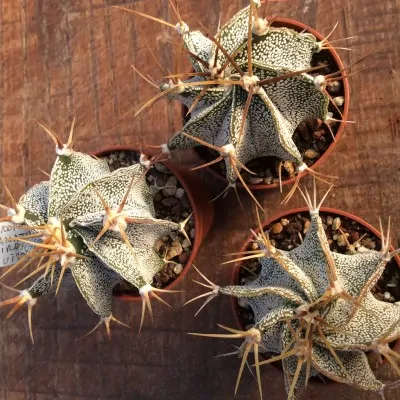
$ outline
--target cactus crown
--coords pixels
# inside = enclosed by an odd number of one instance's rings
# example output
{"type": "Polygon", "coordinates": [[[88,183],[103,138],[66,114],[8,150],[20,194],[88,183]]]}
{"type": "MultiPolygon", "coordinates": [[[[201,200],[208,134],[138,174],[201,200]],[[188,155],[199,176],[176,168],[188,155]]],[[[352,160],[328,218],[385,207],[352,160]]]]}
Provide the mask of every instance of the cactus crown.
{"type": "Polygon", "coordinates": [[[246,186],[240,175],[241,168],[252,174],[244,165],[257,157],[274,156],[282,160],[296,163],[300,172],[308,169],[292,138],[295,130],[302,122],[316,119],[326,122],[333,117],[328,111],[330,96],[325,89],[330,76],[307,74],[313,71],[317,73],[321,66],[312,68],[310,63],[314,54],[325,48],[327,38],[320,42],[310,33],[299,33],[291,29],[271,27],[268,21],[259,17],[257,9],[262,3],[251,0],[250,5],[240,11],[220,29],[214,37],[206,30],[207,36],[198,31],[183,30],[179,31],[195,72],[188,81],[173,80],[179,75],[173,75],[171,80],[160,87],[169,97],[180,101],[189,108],[192,118],[162,147],[166,151],[203,145],[217,151],[220,155],[214,162],[225,160],[227,179],[231,188],[238,178],[246,186]]]}
{"type": "Polygon", "coordinates": [[[255,281],[241,286],[218,286],[207,280],[207,287],[211,288],[210,298],[220,294],[246,299],[255,314],[255,326],[245,332],[221,326],[230,334],[195,334],[202,336],[242,338],[246,340],[235,354],[242,358],[236,389],[249,352],[253,350],[261,397],[260,365],[282,360],[288,399],[294,399],[307,384],[309,377],[321,375],[363,389],[383,393],[385,385],[376,379],[369,366],[365,352],[371,350],[379,353],[389,361],[400,376],[400,370],[397,365],[400,356],[388,346],[390,342],[400,337],[400,304],[378,301],[371,293],[372,288],[380,277],[389,259],[400,253],[400,249],[390,252],[390,226],[386,236],[382,232],[382,248],[380,252],[372,250],[351,254],[341,254],[330,251],[319,213],[320,204],[312,201],[306,192],[305,198],[310,211],[311,223],[302,244],[291,251],[279,250],[272,246],[260,223],[260,234],[256,235],[260,250],[245,251],[235,262],[245,259],[258,258],[261,264],[261,273],[255,281]],[[265,361],[259,361],[258,352],[270,352],[278,355],[265,361]]]}
{"type": "Polygon", "coordinates": [[[28,235],[12,239],[23,245],[23,257],[2,276],[19,267],[25,268],[38,259],[38,267],[18,284],[39,273],[43,273],[33,284],[12,299],[4,301],[0,305],[16,304],[8,316],[13,314],[23,303],[28,303],[30,332],[32,338],[31,319],[31,309],[39,297],[55,291],[56,295],[63,281],[75,284],[93,312],[101,318],[95,329],[104,322],[108,335],[110,321],[120,322],[112,315],[112,292],[115,285],[124,279],[138,289],[143,301],[141,325],[142,327],[146,304],[151,314],[149,293],[160,300],[156,292],[170,292],[151,287],[153,277],[164,265],[166,260],[159,256],[154,249],[156,241],[174,231],[180,232],[186,236],[184,228],[189,218],[181,223],[156,218],[153,197],[160,188],[148,185],[144,176],[153,163],[142,154],[138,164],[111,171],[106,161],[72,150],[72,128],[70,138],[66,145],[47,127],[41,124],[54,140],[58,156],[52,169],[49,181],[42,182],[34,186],[16,202],[12,200],[13,208],[8,210],[9,216],[3,219],[21,228],[26,228],[28,235]]]}

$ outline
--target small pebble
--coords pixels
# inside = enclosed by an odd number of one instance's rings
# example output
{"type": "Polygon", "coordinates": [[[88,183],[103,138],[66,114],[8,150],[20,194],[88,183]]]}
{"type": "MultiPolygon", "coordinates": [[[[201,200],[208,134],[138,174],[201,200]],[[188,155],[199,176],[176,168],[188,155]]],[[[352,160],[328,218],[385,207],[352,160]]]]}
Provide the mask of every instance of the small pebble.
{"type": "Polygon", "coordinates": [[[285,161],[283,165],[285,169],[288,173],[291,178],[293,176],[295,172],[295,168],[293,163],[288,161],[285,161]]]}
{"type": "Polygon", "coordinates": [[[300,123],[296,129],[296,130],[302,137],[307,138],[308,134],[308,129],[306,123],[302,122],[303,123],[300,123]]]}
{"type": "Polygon", "coordinates": [[[251,184],[261,184],[259,183],[263,182],[263,178],[261,177],[255,176],[251,176],[249,179],[248,183],[251,184]]]}
{"type": "Polygon", "coordinates": [[[305,151],[304,156],[305,158],[310,159],[314,159],[318,157],[319,157],[319,153],[313,149],[309,149],[305,151]]]}
{"type": "Polygon", "coordinates": [[[283,231],[283,227],[281,223],[278,222],[273,225],[271,229],[274,234],[278,234],[282,232],[283,231]]]}
{"type": "Polygon", "coordinates": [[[190,247],[190,243],[187,239],[184,239],[183,243],[182,241],[182,247],[185,249],[189,247],[190,247]]]}
{"type": "Polygon", "coordinates": [[[304,234],[306,234],[309,229],[310,225],[311,225],[311,221],[310,220],[306,220],[308,221],[305,221],[303,231],[304,234]]]}
{"type": "Polygon", "coordinates": [[[176,191],[176,187],[172,187],[168,186],[162,189],[162,192],[165,197],[170,197],[175,195],[176,191]]]}
{"type": "Polygon", "coordinates": [[[176,232],[171,232],[169,236],[170,236],[171,240],[174,241],[178,238],[178,236],[176,232]]]}
{"type": "Polygon", "coordinates": [[[174,197],[165,197],[161,202],[163,205],[170,208],[178,203],[178,199],[174,197]]]}
{"type": "Polygon", "coordinates": [[[160,172],[166,172],[168,173],[169,171],[165,166],[160,163],[155,163],[157,164],[154,164],[155,169],[160,172]]]}
{"type": "Polygon", "coordinates": [[[335,217],[337,218],[334,218],[332,225],[332,229],[334,230],[338,230],[341,226],[341,219],[339,217],[335,217]]]}
{"type": "Polygon", "coordinates": [[[180,253],[182,248],[181,242],[179,238],[178,238],[173,241],[171,246],[175,248],[179,249],[180,253]]]}
{"type": "Polygon", "coordinates": [[[177,190],[177,180],[175,176],[171,175],[166,181],[164,186],[165,186],[162,190],[162,192],[165,197],[169,197],[174,196],[177,190]]]}
{"type": "Polygon", "coordinates": [[[259,245],[255,242],[253,242],[252,245],[251,244],[253,250],[258,250],[259,249],[259,245]]]}
{"type": "Polygon", "coordinates": [[[189,214],[191,211],[191,206],[188,198],[186,196],[181,199],[180,198],[180,203],[182,208],[188,210],[189,214]]]}
{"type": "Polygon", "coordinates": [[[344,102],[344,97],[342,96],[338,96],[333,98],[334,103],[339,107],[343,106],[344,102]]]}
{"type": "Polygon", "coordinates": [[[388,300],[389,300],[391,296],[390,292],[385,292],[384,294],[384,298],[388,300]]]}
{"type": "Polygon", "coordinates": [[[175,197],[179,199],[181,199],[185,194],[185,190],[182,188],[177,188],[175,193],[175,197]]]}
{"type": "Polygon", "coordinates": [[[333,224],[333,218],[332,216],[328,216],[326,220],[327,225],[329,226],[333,224]]]}
{"type": "Polygon", "coordinates": [[[175,240],[172,244],[172,247],[168,250],[166,258],[167,258],[167,260],[173,259],[175,257],[180,255],[183,251],[183,249],[179,240],[175,240]]]}
{"type": "Polygon", "coordinates": [[[159,240],[156,241],[154,247],[155,251],[158,252],[159,252],[160,248],[162,247],[164,243],[163,241],[159,239],[159,240]]]}
{"type": "Polygon", "coordinates": [[[325,135],[325,131],[324,129],[320,129],[318,130],[313,132],[313,136],[317,139],[319,140],[323,140],[325,135]]]}
{"type": "Polygon", "coordinates": [[[179,263],[183,264],[181,265],[186,265],[187,261],[189,260],[190,254],[187,252],[183,252],[183,253],[179,255],[178,259],[179,263]]]}
{"type": "Polygon", "coordinates": [[[301,231],[302,227],[302,226],[301,222],[298,220],[288,224],[287,230],[289,234],[297,234],[298,231],[301,231]]]}
{"type": "Polygon", "coordinates": [[[164,185],[164,178],[162,176],[158,176],[157,178],[156,176],[155,184],[158,188],[162,188],[164,185]]]}
{"type": "Polygon", "coordinates": [[[153,198],[155,202],[157,202],[161,201],[163,197],[161,192],[159,192],[155,194],[154,198],[153,198]]]}
{"type": "Polygon", "coordinates": [[[179,275],[183,270],[183,266],[180,264],[176,264],[173,270],[176,275],[179,275]]]}
{"type": "Polygon", "coordinates": [[[341,83],[338,81],[330,81],[332,82],[328,82],[326,87],[328,92],[331,94],[335,94],[339,93],[341,87],[341,83]]]}
{"type": "Polygon", "coordinates": [[[171,212],[170,219],[174,222],[179,222],[180,216],[180,205],[179,203],[171,207],[171,212]]]}
{"type": "Polygon", "coordinates": [[[191,239],[194,239],[195,237],[195,228],[192,228],[190,231],[190,235],[189,235],[191,239]]]}
{"type": "Polygon", "coordinates": [[[280,222],[281,222],[282,226],[287,226],[289,224],[289,220],[287,219],[282,218],[280,222]]]}
{"type": "Polygon", "coordinates": [[[376,244],[372,239],[368,238],[362,241],[364,246],[369,249],[375,249],[376,245],[376,244]]]}

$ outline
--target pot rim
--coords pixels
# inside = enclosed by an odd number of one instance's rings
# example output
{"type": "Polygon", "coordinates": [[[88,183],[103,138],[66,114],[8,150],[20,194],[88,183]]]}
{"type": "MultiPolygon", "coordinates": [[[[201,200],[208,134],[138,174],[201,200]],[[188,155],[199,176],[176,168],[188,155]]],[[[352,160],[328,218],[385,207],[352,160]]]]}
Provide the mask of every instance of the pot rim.
{"type": "MultiPolygon", "coordinates": [[[[199,228],[201,223],[199,213],[196,202],[194,200],[193,195],[189,187],[178,166],[175,165],[169,162],[160,162],[169,169],[178,180],[187,193],[192,210],[195,224],[195,237],[192,244],[191,254],[181,273],[173,281],[166,285],[163,289],[168,290],[179,284],[186,276],[199,250],[202,240],[201,234],[199,228]]],[[[140,153],[144,153],[133,146],[126,146],[118,145],[114,146],[108,147],[92,153],[95,157],[101,157],[113,152],[128,151],[140,153]]],[[[140,295],[136,296],[125,294],[113,294],[113,297],[126,301],[141,301],[142,299],[140,295]]],[[[152,155],[152,153],[146,151],[146,155],[152,155]]]]}
{"type": "MultiPolygon", "coordinates": [[[[353,220],[367,229],[380,239],[381,239],[381,235],[379,231],[369,223],[357,216],[348,212],[329,207],[321,207],[320,212],[333,214],[353,220]]],[[[268,225],[284,217],[298,213],[309,212],[309,207],[300,207],[278,213],[270,218],[267,218],[262,224],[263,229],[268,225]]],[[[244,330],[245,328],[239,319],[237,298],[231,296],[230,301],[234,318],[239,329],[244,330]]],[[[239,267],[242,264],[238,261],[234,266],[231,276],[231,281],[234,286],[238,284],[239,267]]],[[[254,236],[250,234],[241,247],[240,252],[245,251],[250,243],[254,236]]],[[[397,255],[393,257],[400,270],[400,256],[397,255]]],[[[400,339],[398,339],[393,350],[400,350],[400,339]]],[[[260,230],[258,226],[254,231],[254,232],[258,233],[260,230]]],[[[395,250],[393,246],[390,246],[391,251],[395,250]]]]}
{"type": "MultiPolygon", "coordinates": [[[[345,128],[349,110],[350,94],[348,78],[346,77],[342,80],[345,100],[344,103],[344,107],[342,112],[343,116],[343,121],[341,122],[334,141],[327,148],[322,155],[310,168],[313,170],[323,163],[333,150],[342,136],[345,128]]],[[[273,20],[272,25],[277,24],[284,24],[286,28],[293,29],[298,28],[298,30],[303,30],[314,35],[319,41],[323,40],[324,38],[319,32],[305,24],[292,19],[281,17],[272,18],[268,16],[268,20],[273,20]]],[[[269,184],[247,184],[250,190],[255,191],[260,191],[275,188],[280,186],[279,182],[269,184]]],[[[343,63],[339,55],[335,49],[329,48],[328,50],[331,54],[340,71],[344,69],[343,63]]],[[[220,181],[226,182],[226,177],[209,167],[207,167],[211,174],[220,181]]],[[[283,181],[281,186],[295,183],[296,176],[283,181]]],[[[243,188],[243,185],[239,182],[237,182],[237,188],[243,188]]],[[[304,171],[303,177],[307,175],[308,171],[304,171]]]]}

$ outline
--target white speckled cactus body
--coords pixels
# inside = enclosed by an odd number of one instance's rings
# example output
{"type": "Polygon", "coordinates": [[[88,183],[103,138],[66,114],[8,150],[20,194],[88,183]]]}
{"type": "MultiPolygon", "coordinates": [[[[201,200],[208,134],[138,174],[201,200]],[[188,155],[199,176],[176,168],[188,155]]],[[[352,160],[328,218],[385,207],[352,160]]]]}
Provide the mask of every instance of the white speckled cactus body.
{"type": "Polygon", "coordinates": [[[260,249],[240,253],[243,259],[258,258],[261,264],[261,272],[257,278],[240,286],[220,287],[207,280],[207,285],[211,290],[209,300],[219,294],[237,297],[248,304],[254,313],[255,325],[247,331],[240,331],[222,326],[230,334],[194,334],[199,336],[242,338],[246,340],[235,354],[243,359],[237,382],[236,391],[249,352],[253,350],[261,397],[260,365],[282,360],[286,387],[289,400],[296,399],[312,376],[322,376],[363,389],[377,392],[383,396],[385,384],[376,379],[368,363],[366,352],[373,351],[385,357],[400,376],[400,369],[397,364],[400,355],[389,347],[389,343],[400,337],[400,303],[389,303],[377,300],[370,291],[380,277],[388,261],[398,253],[400,249],[390,252],[389,234],[385,237],[382,232],[382,251],[367,250],[363,252],[345,255],[330,251],[329,246],[319,214],[319,207],[308,198],[307,202],[310,209],[311,223],[303,242],[300,246],[290,251],[279,250],[272,246],[265,232],[255,237],[260,249]],[[258,352],[277,354],[269,359],[260,362],[258,352]]]}
{"type": "Polygon", "coordinates": [[[146,303],[151,313],[149,294],[155,291],[164,291],[151,286],[154,275],[164,267],[165,261],[153,250],[156,241],[174,231],[185,234],[184,224],[155,218],[153,197],[160,188],[148,185],[144,176],[151,163],[142,155],[140,163],[111,172],[107,161],[71,150],[68,145],[62,145],[56,140],[58,157],[52,169],[50,179],[34,186],[9,210],[7,219],[18,228],[25,228],[28,234],[15,239],[23,246],[23,254],[18,263],[9,269],[3,276],[18,267],[25,267],[40,259],[36,269],[28,277],[39,273],[43,274],[28,288],[19,292],[17,296],[0,304],[4,305],[16,303],[10,315],[24,303],[28,304],[30,325],[31,308],[41,296],[57,291],[68,275],[68,283],[74,283],[94,313],[100,317],[99,327],[104,322],[108,333],[110,321],[120,322],[112,315],[112,292],[115,285],[124,279],[139,290],[143,303],[141,325],[143,321],[146,303]]]}
{"type": "Polygon", "coordinates": [[[282,160],[296,163],[300,171],[308,169],[292,138],[296,128],[304,121],[315,120],[327,121],[333,116],[328,112],[329,98],[325,90],[326,81],[324,75],[312,76],[307,73],[313,70],[310,63],[314,54],[324,48],[324,42],[319,42],[311,33],[299,33],[291,29],[271,27],[267,21],[258,17],[257,10],[261,3],[254,1],[251,5],[243,9],[219,29],[215,37],[205,36],[200,31],[192,31],[184,24],[185,29],[177,29],[181,35],[195,72],[193,78],[184,82],[171,80],[160,87],[171,98],[181,101],[191,111],[191,119],[162,148],[167,151],[205,145],[219,152],[218,160],[225,159],[226,175],[231,187],[235,185],[239,172],[247,162],[259,157],[274,156],[282,160]]]}

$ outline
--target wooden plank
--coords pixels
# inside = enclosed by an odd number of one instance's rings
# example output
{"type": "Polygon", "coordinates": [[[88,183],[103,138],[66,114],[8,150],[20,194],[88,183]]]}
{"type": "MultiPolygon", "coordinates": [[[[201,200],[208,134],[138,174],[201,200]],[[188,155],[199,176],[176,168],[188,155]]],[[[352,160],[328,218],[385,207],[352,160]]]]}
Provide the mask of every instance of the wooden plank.
{"type": "MultiPolygon", "coordinates": [[[[84,151],[97,150],[111,145],[137,143],[162,144],[180,127],[180,105],[164,99],[134,118],[131,109],[136,109],[158,91],[133,72],[130,63],[160,84],[163,75],[150,55],[144,37],[166,69],[173,70],[176,37],[171,29],[109,7],[115,5],[133,8],[176,23],[176,18],[168,6],[168,1],[75,0],[31,2],[3,1],[0,6],[0,169],[12,192],[18,197],[29,187],[45,178],[38,168],[48,171],[54,160],[54,145],[35,123],[34,119],[42,119],[65,139],[73,118],[76,114],[76,148],[84,151]]],[[[114,300],[114,315],[135,328],[130,330],[113,325],[113,341],[107,342],[103,329],[81,341],[76,341],[98,322],[76,289],[59,295],[56,300],[44,298],[35,308],[33,314],[35,346],[31,345],[27,330],[26,312],[20,312],[5,324],[3,311],[0,320],[0,398],[5,400],[92,399],[233,399],[233,389],[239,364],[235,357],[212,359],[214,355],[232,351],[231,345],[217,340],[188,336],[185,332],[213,332],[217,323],[234,326],[228,298],[216,298],[197,318],[192,317],[199,305],[180,306],[189,298],[204,291],[190,280],[197,278],[193,269],[182,284],[185,293],[166,297],[173,307],[172,311],[154,301],[155,317],[153,326],[146,317],[144,330],[139,337],[137,331],[140,318],[140,304],[114,300]]],[[[369,0],[300,0],[296,2],[269,2],[266,13],[297,19],[327,34],[338,20],[335,38],[359,35],[350,45],[354,50],[351,54],[341,53],[347,65],[366,54],[372,54],[355,69],[370,68],[351,77],[351,111],[348,117],[358,123],[348,127],[333,153],[320,168],[321,172],[338,175],[341,179],[326,204],[358,215],[377,226],[379,216],[392,216],[393,244],[398,244],[400,236],[400,176],[399,169],[400,79],[399,5],[396,0],[373,1],[369,0]]],[[[251,228],[256,225],[252,202],[245,193],[241,193],[246,212],[242,211],[234,195],[230,193],[224,200],[215,203],[216,211],[215,223],[195,263],[216,283],[229,284],[231,268],[219,266],[224,254],[238,250],[251,228]]],[[[221,13],[222,24],[246,4],[246,0],[180,1],[182,18],[195,30],[203,23],[215,31],[221,13]]],[[[343,385],[324,385],[312,383],[306,395],[311,399],[376,399],[376,394],[363,393],[343,385]]],[[[269,398],[285,399],[282,373],[272,367],[262,369],[264,391],[269,398]]],[[[280,203],[283,196],[276,190],[256,194],[270,216],[281,210],[304,204],[297,194],[284,208],[280,203]]],[[[258,399],[257,384],[246,370],[237,397],[243,399],[258,399]]],[[[397,378],[387,365],[379,369],[378,376],[386,382],[397,378]]],[[[399,398],[400,388],[386,392],[386,400],[399,398]]],[[[217,194],[223,187],[208,176],[208,181],[217,194]]],[[[187,63],[181,63],[181,72],[189,68],[187,63]]],[[[10,295],[1,289],[1,300],[10,295]]],[[[4,190],[0,188],[0,201],[4,201],[4,190]]]]}

